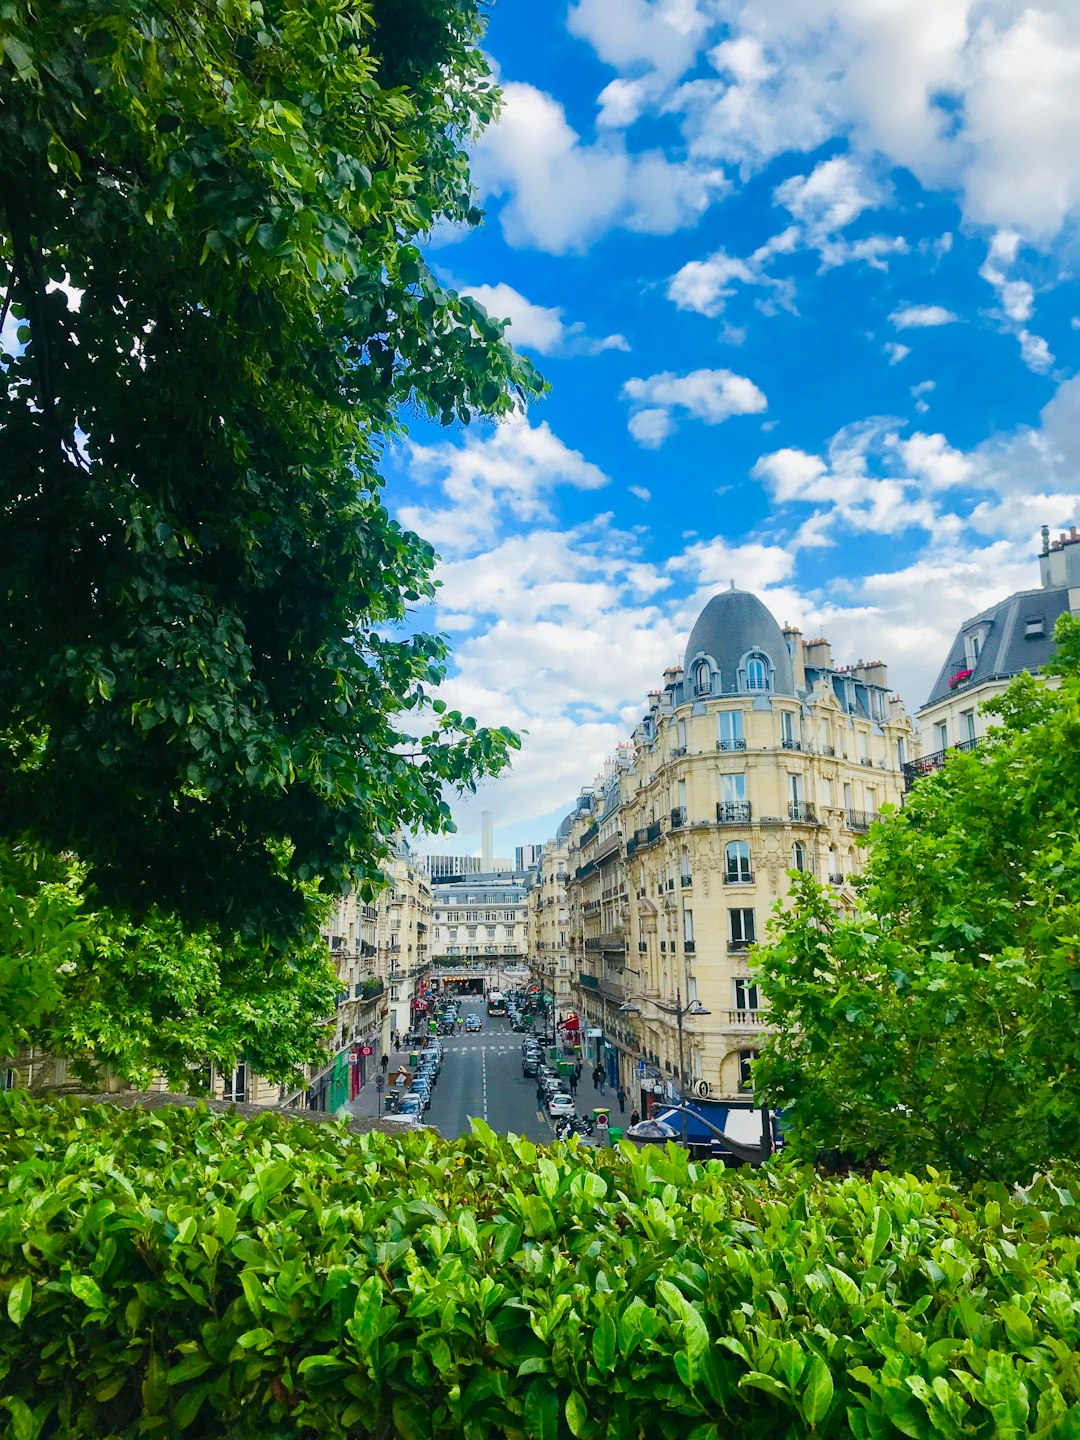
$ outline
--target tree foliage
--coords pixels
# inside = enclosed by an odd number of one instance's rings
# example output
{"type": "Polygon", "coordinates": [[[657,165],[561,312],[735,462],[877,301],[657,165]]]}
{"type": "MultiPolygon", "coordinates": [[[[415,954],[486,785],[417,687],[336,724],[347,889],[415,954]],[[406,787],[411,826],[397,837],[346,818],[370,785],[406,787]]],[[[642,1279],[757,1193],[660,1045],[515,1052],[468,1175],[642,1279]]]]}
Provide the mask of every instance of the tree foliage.
{"type": "Polygon", "coordinates": [[[944,1165],[958,1175],[1018,1179],[1080,1147],[1080,740],[1080,620],[1065,615],[1057,629],[1059,689],[1024,675],[988,707],[1001,721],[975,753],[953,753],[943,769],[918,781],[903,809],[874,828],[858,906],[853,916],[837,915],[824,889],[808,876],[797,880],[793,905],[774,921],[772,944],[758,951],[759,974],[777,1029],[754,1069],[760,1093],[789,1111],[793,1150],[807,1156],[833,1149],[899,1166],[944,1165]]]}
{"type": "Polygon", "coordinates": [[[72,1076],[91,1083],[105,1065],[135,1084],[147,1085],[159,1073],[177,1090],[198,1092],[208,1085],[210,1065],[226,1075],[243,1059],[268,1080],[297,1083],[304,1065],[316,1062],[325,1050],[325,1019],[333,1013],[339,985],[325,945],[318,936],[283,951],[241,940],[214,927],[187,927],[173,914],[153,908],[134,922],[128,915],[90,904],[85,865],[71,856],[59,860],[27,844],[0,844],[0,1056],[11,1056],[19,1045],[32,1045],[65,1059],[72,1076]]]}
{"type": "Polygon", "coordinates": [[[252,1120],[170,1107],[151,1114],[0,1098],[0,1297],[9,1321],[0,1331],[0,1409],[15,1436],[230,1436],[237,1440],[380,1437],[668,1440],[856,1440],[1032,1437],[1075,1440],[1080,1409],[1080,1234],[1074,1166],[1039,1179],[1027,1192],[989,1184],[967,1194],[944,1177],[886,1176],[819,1181],[809,1170],[748,1172],[691,1164],[684,1150],[545,1148],[477,1126],[473,1135],[448,1144],[432,1133],[358,1136],[269,1113],[252,1120]]]}
{"type": "Polygon", "coordinates": [[[0,309],[19,323],[0,381],[0,835],[80,857],[97,905],[140,918],[159,910],[283,952],[310,931],[309,889],[376,884],[389,839],[402,824],[438,830],[450,822],[442,790],[500,770],[516,740],[508,730],[485,730],[430,699],[448,654],[442,637],[404,632],[409,607],[433,595],[431,547],[391,522],[380,496],[379,457],[407,404],[446,422],[507,414],[541,386],[480,306],[439,286],[416,243],[437,222],[476,223],[464,145],[492,115],[497,98],[478,44],[481,28],[474,0],[50,0],[1,0],[0,14],[0,309]]]}

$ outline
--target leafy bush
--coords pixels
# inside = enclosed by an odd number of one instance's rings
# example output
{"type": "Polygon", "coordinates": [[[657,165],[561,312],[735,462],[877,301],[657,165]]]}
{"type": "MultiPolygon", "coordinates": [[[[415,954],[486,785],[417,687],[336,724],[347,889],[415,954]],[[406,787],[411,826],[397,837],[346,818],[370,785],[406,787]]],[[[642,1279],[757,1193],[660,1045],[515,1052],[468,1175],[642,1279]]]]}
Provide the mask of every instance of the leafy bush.
{"type": "Polygon", "coordinates": [[[0,1338],[0,1394],[17,1440],[54,1436],[421,1437],[751,1437],[1080,1436],[1079,1210],[1065,1175],[1011,1193],[988,1184],[962,1194],[944,1176],[817,1180],[809,1171],[738,1173],[694,1165],[681,1153],[547,1150],[485,1130],[452,1144],[427,1134],[357,1136],[268,1114],[251,1121],[194,1110],[135,1112],[8,1098],[0,1109],[5,1185],[0,1211],[0,1294],[10,1319],[0,1338]]]}

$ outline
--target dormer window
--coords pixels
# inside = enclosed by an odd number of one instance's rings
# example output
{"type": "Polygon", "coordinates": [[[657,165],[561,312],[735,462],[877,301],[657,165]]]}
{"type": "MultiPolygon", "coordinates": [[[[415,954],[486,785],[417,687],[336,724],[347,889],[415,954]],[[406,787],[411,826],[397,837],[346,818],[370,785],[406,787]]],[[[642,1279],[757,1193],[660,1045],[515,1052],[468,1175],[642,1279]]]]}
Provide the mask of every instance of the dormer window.
{"type": "Polygon", "coordinates": [[[752,652],[745,658],[741,673],[745,690],[756,692],[768,692],[771,688],[773,666],[767,656],[760,652],[752,652]]]}
{"type": "Polygon", "coordinates": [[[1045,625],[1045,618],[1043,615],[1026,617],[1024,622],[1025,626],[1025,638],[1039,638],[1044,637],[1046,632],[1045,625]]]}
{"type": "Polygon", "coordinates": [[[693,683],[695,695],[704,696],[711,694],[712,688],[712,673],[707,660],[699,660],[693,668],[693,683]]]}
{"type": "Polygon", "coordinates": [[[973,670],[976,666],[982,649],[985,636],[984,631],[980,628],[969,632],[964,635],[964,646],[966,667],[973,670]]]}

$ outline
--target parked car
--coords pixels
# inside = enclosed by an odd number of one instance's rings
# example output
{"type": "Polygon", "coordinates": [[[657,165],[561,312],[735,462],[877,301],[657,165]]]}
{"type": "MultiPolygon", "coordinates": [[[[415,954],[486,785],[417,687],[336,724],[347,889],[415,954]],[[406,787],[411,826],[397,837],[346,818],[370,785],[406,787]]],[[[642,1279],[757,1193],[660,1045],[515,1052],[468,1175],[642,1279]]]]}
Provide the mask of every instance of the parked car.
{"type": "Polygon", "coordinates": [[[548,1108],[550,1116],[554,1119],[561,1116],[574,1114],[576,1104],[570,1095],[559,1091],[551,1095],[548,1100],[548,1108]]]}
{"type": "Polygon", "coordinates": [[[421,1119],[425,1107],[421,1096],[412,1093],[408,1093],[401,1099],[397,1114],[402,1117],[410,1117],[417,1121],[421,1119]]]}
{"type": "Polygon", "coordinates": [[[541,1083],[545,1091],[549,1096],[563,1092],[564,1083],[561,1077],[550,1075],[544,1077],[541,1083]]]}
{"type": "Polygon", "coordinates": [[[538,1063],[535,1057],[523,1056],[522,1061],[522,1070],[523,1076],[531,1078],[537,1076],[538,1063]]]}

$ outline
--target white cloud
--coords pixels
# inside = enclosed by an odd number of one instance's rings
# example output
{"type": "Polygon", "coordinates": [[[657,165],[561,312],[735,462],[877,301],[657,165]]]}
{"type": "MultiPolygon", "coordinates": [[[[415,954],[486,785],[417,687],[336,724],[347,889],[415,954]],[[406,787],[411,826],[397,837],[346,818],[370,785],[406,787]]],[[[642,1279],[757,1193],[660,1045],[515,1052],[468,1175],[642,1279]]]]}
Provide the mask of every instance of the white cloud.
{"type": "Polygon", "coordinates": [[[505,282],[494,285],[462,286],[460,291],[473,297],[495,318],[509,321],[508,339],[517,347],[534,350],[544,355],[567,354],[593,355],[609,350],[629,351],[630,346],[623,335],[615,334],[598,339],[586,336],[584,322],[564,323],[562,307],[546,307],[532,303],[505,282]]]}
{"type": "Polygon", "coordinates": [[[569,9],[567,24],[568,31],[590,43],[600,58],[617,70],[631,72],[633,78],[618,77],[602,91],[600,124],[621,127],[632,124],[648,106],[655,103],[669,83],[676,80],[692,65],[709,23],[694,0],[580,0],[569,9]]]}
{"type": "Polygon", "coordinates": [[[778,155],[812,151],[830,140],[847,141],[852,151],[909,169],[924,186],[958,192],[966,221],[1017,231],[1030,241],[1045,244],[1080,213],[1080,106],[1080,9],[1073,0],[749,0],[715,0],[711,28],[703,33],[697,5],[671,7],[634,0],[582,0],[591,20],[576,28],[619,73],[604,93],[605,119],[625,125],[648,109],[680,115],[691,160],[757,172],[778,155]],[[691,40],[707,55],[713,73],[681,83],[691,40]],[[680,30],[662,17],[670,8],[694,17],[680,30]]]}
{"type": "Polygon", "coordinates": [[[938,327],[956,322],[958,318],[951,310],[939,305],[910,305],[896,310],[888,318],[897,329],[926,328],[938,327]]]}
{"type": "Polygon", "coordinates": [[[768,289],[777,305],[790,310],[794,309],[794,288],[789,280],[777,278],[768,273],[767,266],[774,255],[793,252],[799,245],[799,231],[794,227],[790,227],[766,242],[745,259],[729,256],[722,248],[703,260],[687,262],[668,282],[667,295],[680,309],[693,311],[712,318],[722,314],[728,301],[735,293],[736,283],[768,289]]]}
{"type": "Polygon", "coordinates": [[[644,378],[633,377],[624,384],[622,393],[635,408],[628,425],[635,440],[648,448],[657,448],[675,427],[675,412],[682,412],[709,425],[719,424],[735,415],[761,413],[766,407],[766,397],[751,380],[727,370],[700,369],[681,376],[667,371],[644,378]]]}
{"type": "Polygon", "coordinates": [[[651,492],[647,487],[639,485],[629,485],[628,489],[630,493],[643,502],[650,502],[652,497],[651,492]]]}
{"type": "Polygon", "coordinates": [[[666,234],[694,223],[730,185],[721,168],[668,160],[659,149],[630,154],[620,136],[613,135],[596,144],[586,144],[568,122],[563,107],[546,93],[523,83],[506,83],[501,118],[487,130],[473,152],[472,175],[483,195],[506,197],[499,216],[507,242],[518,247],[530,246],[558,254],[583,250],[599,235],[615,227],[654,234],[666,234]]]}
{"type": "Polygon", "coordinates": [[[774,192],[774,200],[789,211],[802,228],[805,244],[819,252],[822,270],[860,261],[880,270],[886,270],[888,257],[909,252],[907,242],[901,237],[875,234],[852,241],[839,234],[867,211],[879,208],[892,197],[850,155],[838,155],[818,164],[809,176],[797,175],[785,180],[774,192]]]}
{"type": "Polygon", "coordinates": [[[906,358],[911,352],[910,347],[898,342],[885,342],[883,348],[890,365],[896,365],[906,358]]]}
{"type": "Polygon", "coordinates": [[[429,447],[411,443],[406,448],[407,461],[419,483],[440,488],[443,504],[403,507],[399,513],[403,523],[426,537],[442,552],[456,555],[497,534],[508,522],[537,523],[550,519],[549,494],[561,484],[588,491],[605,486],[607,476],[578,452],[567,448],[545,422],[534,427],[520,414],[500,423],[488,432],[471,432],[460,446],[449,441],[429,447]]]}
{"type": "Polygon", "coordinates": [[[1002,329],[1016,336],[1020,344],[1022,359],[1029,368],[1040,373],[1047,371],[1053,364],[1053,356],[1045,339],[1031,332],[1026,326],[1034,310],[1034,288],[1027,280],[1010,277],[1008,271],[1017,261],[1022,237],[1015,231],[998,231],[992,237],[986,259],[978,272],[993,288],[998,296],[1002,329]]]}

